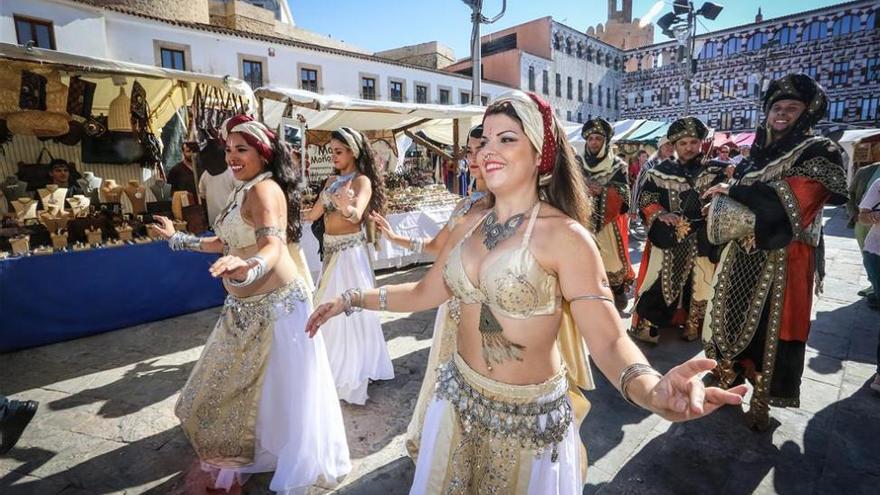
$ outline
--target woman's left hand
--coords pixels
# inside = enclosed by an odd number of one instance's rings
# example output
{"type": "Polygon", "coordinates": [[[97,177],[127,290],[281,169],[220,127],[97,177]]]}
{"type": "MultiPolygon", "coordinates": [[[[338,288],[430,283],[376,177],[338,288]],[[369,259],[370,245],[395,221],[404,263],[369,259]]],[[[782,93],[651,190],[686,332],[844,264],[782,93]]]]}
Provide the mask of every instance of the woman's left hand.
{"type": "Polygon", "coordinates": [[[345,214],[354,203],[355,194],[352,188],[351,180],[342,185],[331,197],[331,199],[337,210],[345,214]]]}
{"type": "Polygon", "coordinates": [[[663,376],[650,393],[649,408],[668,420],[673,421],[684,421],[698,418],[708,415],[724,405],[740,405],[748,388],[744,385],[740,385],[725,391],[716,387],[706,388],[700,378],[702,373],[713,369],[717,364],[713,359],[699,358],[694,358],[673,368],[663,376]]]}
{"type": "Polygon", "coordinates": [[[246,279],[250,265],[244,260],[236,256],[223,256],[216,261],[209,269],[211,276],[215,278],[230,278],[234,280],[242,280],[246,279]]]}

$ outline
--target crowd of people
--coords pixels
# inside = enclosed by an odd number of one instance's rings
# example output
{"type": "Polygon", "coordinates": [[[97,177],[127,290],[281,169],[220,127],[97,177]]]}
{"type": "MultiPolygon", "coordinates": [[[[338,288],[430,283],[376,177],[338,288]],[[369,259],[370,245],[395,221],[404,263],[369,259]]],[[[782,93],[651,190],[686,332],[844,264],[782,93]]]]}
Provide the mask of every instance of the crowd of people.
{"type": "MultiPolygon", "coordinates": [[[[175,231],[171,221],[162,217],[154,228],[174,249],[221,254],[209,270],[229,291],[219,319],[174,408],[213,488],[229,489],[254,472],[275,471],[269,489],[279,493],[298,493],[315,484],[331,486],[352,469],[339,400],[367,405],[369,383],[394,377],[377,311],[412,312],[438,308],[424,382],[405,439],[416,466],[411,493],[582,493],[587,462],[579,431],[589,406],[585,393],[594,387],[588,356],[628,402],[672,421],[696,420],[726,405],[740,404],[749,384],[754,388],[746,419],[756,431],[769,427],[769,406],[798,407],[813,293],[821,288],[823,273],[822,207],[851,201],[854,222],[862,226],[865,265],[872,285],[868,298],[876,308],[880,273],[880,167],[863,167],[849,192],[839,146],[811,130],[828,108],[824,90],[811,77],[795,73],[771,82],[763,98],[764,116],[751,150],[734,163],[724,146],[711,159],[702,151],[709,129],[695,116],[675,120],[653,155],[643,152],[630,166],[613,151],[611,123],[597,117],[584,124],[585,155],[578,159],[550,105],[533,92],[509,91],[488,105],[482,123],[470,131],[466,158],[474,185],[435,238],[408,238],[395,233],[384,217],[385,193],[366,138],[356,130],[344,127],[333,131],[330,142],[336,175],[328,179],[314,208],[301,212],[297,176],[289,148],[265,125],[247,116],[234,116],[223,125],[227,165],[236,183],[213,224],[216,237],[199,237],[175,231]],[[433,253],[437,259],[420,281],[376,288],[363,234],[369,220],[392,242],[415,251],[433,253]],[[634,341],[657,343],[665,329],[673,329],[706,353],[661,373],[653,369],[634,341]],[[314,294],[298,249],[302,220],[323,221],[323,269],[314,294]],[[638,218],[647,237],[637,277],[629,257],[628,226],[638,218]],[[628,328],[621,315],[631,307],[632,321],[628,328]]],[[[20,418],[33,416],[34,404],[3,403],[20,418]]]]}

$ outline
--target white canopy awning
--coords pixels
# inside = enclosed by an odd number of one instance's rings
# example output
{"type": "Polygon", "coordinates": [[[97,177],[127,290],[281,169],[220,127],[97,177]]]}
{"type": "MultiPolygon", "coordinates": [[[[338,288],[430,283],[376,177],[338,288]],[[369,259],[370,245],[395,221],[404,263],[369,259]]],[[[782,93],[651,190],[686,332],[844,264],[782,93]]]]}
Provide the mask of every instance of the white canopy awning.
{"type": "Polygon", "coordinates": [[[306,120],[306,124],[310,130],[323,130],[328,131],[344,126],[351,127],[360,131],[393,131],[404,129],[414,132],[421,131],[432,140],[449,145],[453,144],[453,121],[459,118],[459,142],[463,144],[470,127],[481,119],[486,108],[473,105],[447,105],[404,103],[361,99],[340,95],[323,95],[305,90],[272,86],[264,86],[255,91],[256,97],[262,101],[262,118],[265,124],[271,127],[277,127],[289,103],[294,107],[292,114],[301,114],[306,120]]]}
{"type": "Polygon", "coordinates": [[[26,48],[15,44],[0,43],[0,59],[5,59],[3,70],[30,69],[60,70],[65,85],[71,76],[80,76],[86,80],[98,83],[93,100],[93,114],[108,113],[110,102],[119,94],[119,86],[124,86],[129,97],[132,84],[136,80],[144,87],[153,116],[154,129],[161,128],[173,115],[177,108],[190,104],[196,85],[212,86],[241,97],[251,104],[254,100],[253,91],[245,81],[229,76],[219,76],[189,72],[127,62],[86,56],[38,48],[26,48]],[[112,80],[113,84],[100,83],[112,80]]]}

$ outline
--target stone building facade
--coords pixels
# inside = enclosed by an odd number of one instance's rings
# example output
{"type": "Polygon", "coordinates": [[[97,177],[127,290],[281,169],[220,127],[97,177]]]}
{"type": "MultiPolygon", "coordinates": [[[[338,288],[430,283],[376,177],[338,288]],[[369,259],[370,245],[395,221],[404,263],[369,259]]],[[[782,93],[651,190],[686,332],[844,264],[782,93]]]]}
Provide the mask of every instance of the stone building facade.
{"type": "MultiPolygon", "coordinates": [[[[880,32],[878,25],[880,3],[875,0],[857,0],[829,7],[766,20],[759,15],[753,23],[697,36],[695,67],[690,94],[690,113],[703,119],[709,126],[721,131],[741,131],[754,129],[761,120],[760,97],[770,80],[788,73],[803,72],[815,78],[828,91],[829,111],[822,125],[865,127],[877,127],[880,123],[880,32]]],[[[620,118],[641,118],[670,121],[682,116],[684,105],[684,70],[677,42],[671,41],[626,51],[620,105],[620,118]]]]}

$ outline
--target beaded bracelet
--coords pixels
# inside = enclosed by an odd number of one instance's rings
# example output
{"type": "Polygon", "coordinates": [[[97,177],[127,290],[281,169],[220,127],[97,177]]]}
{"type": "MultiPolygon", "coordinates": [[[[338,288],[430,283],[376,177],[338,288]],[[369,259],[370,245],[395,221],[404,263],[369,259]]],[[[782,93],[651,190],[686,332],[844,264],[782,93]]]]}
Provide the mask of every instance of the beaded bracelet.
{"type": "Polygon", "coordinates": [[[362,290],[358,288],[351,288],[344,291],[341,295],[344,311],[346,316],[350,316],[354,313],[362,310],[362,290]]]}
{"type": "Polygon", "coordinates": [[[238,287],[248,286],[264,276],[268,270],[268,265],[264,258],[258,255],[253,256],[244,261],[249,265],[253,264],[249,269],[244,280],[239,281],[232,279],[228,279],[228,282],[231,286],[238,287]]]}
{"type": "Polygon", "coordinates": [[[649,365],[644,363],[635,363],[626,367],[621,374],[619,381],[619,389],[624,399],[632,405],[639,407],[631,398],[628,393],[627,388],[632,381],[636,378],[643,375],[652,375],[662,378],[662,374],[649,365]]]}
{"type": "Polygon", "coordinates": [[[184,250],[193,251],[200,251],[201,245],[201,240],[198,236],[177,231],[167,240],[170,249],[174,251],[180,251],[184,250]]]}
{"type": "Polygon", "coordinates": [[[384,312],[387,308],[387,288],[382,286],[379,290],[379,310],[384,312]]]}
{"type": "Polygon", "coordinates": [[[410,238],[409,240],[410,246],[410,250],[416,254],[420,254],[423,252],[425,243],[424,239],[420,238],[410,238]]]}

